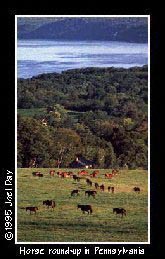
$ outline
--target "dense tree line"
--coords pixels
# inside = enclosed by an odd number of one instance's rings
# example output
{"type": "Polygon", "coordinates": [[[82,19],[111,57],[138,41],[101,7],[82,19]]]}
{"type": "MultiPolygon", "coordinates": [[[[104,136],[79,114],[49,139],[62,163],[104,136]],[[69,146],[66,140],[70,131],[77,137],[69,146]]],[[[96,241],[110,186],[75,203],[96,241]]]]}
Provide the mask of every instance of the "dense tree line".
{"type": "Polygon", "coordinates": [[[37,165],[41,167],[53,167],[59,165],[66,168],[78,153],[93,161],[96,167],[108,168],[114,166],[122,166],[126,164],[131,168],[142,167],[147,167],[147,135],[148,69],[146,66],[127,69],[119,68],[90,68],[70,70],[60,73],[43,74],[29,79],[18,79],[18,109],[33,109],[33,113],[27,116],[23,115],[18,115],[18,167],[28,167],[33,159],[37,159],[37,165]],[[44,109],[41,113],[34,112],[43,107],[44,109]]]}

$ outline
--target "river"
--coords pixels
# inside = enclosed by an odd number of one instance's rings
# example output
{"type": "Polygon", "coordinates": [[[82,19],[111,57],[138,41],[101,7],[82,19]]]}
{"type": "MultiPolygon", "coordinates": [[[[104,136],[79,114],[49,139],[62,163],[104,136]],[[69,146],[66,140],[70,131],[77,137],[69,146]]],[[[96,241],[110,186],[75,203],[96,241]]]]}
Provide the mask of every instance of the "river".
{"type": "Polygon", "coordinates": [[[17,45],[17,78],[30,78],[39,74],[45,73],[56,72],[60,73],[62,71],[70,69],[89,67],[122,67],[127,68],[135,66],[142,66],[148,63],[148,48],[147,44],[132,43],[111,41],[63,41],[41,40],[18,40],[17,45]]]}

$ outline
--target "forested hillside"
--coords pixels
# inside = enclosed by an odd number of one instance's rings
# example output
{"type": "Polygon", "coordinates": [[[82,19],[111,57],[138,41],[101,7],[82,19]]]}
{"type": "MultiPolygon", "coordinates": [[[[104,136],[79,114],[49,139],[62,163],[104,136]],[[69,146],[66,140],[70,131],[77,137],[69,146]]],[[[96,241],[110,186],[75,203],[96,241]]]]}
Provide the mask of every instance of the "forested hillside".
{"type": "Polygon", "coordinates": [[[89,68],[70,70],[60,73],[43,74],[29,79],[18,79],[18,167],[30,167],[32,162],[35,159],[38,167],[54,167],[58,165],[62,167],[67,167],[70,163],[78,154],[93,161],[96,167],[105,168],[128,165],[128,168],[147,167],[147,138],[148,80],[148,66],[127,69],[119,68],[89,68]]]}
{"type": "Polygon", "coordinates": [[[95,17],[90,18],[84,17],[76,17],[72,18],[62,17],[54,17],[49,18],[45,17],[40,18],[30,17],[18,17],[18,39],[41,39],[64,40],[101,40],[118,41],[137,42],[142,43],[147,42],[147,33],[148,27],[147,22],[147,18],[143,17],[105,17],[101,18],[95,17]]]}

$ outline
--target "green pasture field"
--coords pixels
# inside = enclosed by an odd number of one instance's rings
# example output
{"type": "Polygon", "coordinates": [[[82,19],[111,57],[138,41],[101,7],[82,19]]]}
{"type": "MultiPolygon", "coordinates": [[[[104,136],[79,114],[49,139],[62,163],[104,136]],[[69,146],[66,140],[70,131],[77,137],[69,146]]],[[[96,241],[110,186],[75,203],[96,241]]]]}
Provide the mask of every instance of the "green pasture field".
{"type": "Polygon", "coordinates": [[[28,109],[18,109],[17,111],[18,115],[20,115],[26,117],[32,117],[36,115],[42,115],[46,114],[46,108],[30,108],[28,109]]]}
{"type": "MultiPolygon", "coordinates": [[[[47,114],[47,109],[45,108],[28,108],[26,109],[18,109],[17,112],[18,110],[18,115],[20,115],[24,117],[32,117],[42,115],[43,117],[47,115],[48,113],[47,114]]],[[[65,109],[66,113],[74,120],[75,124],[84,112],[81,112],[73,111],[65,109]]]]}
{"type": "MultiPolygon", "coordinates": [[[[92,182],[105,185],[105,192],[98,190],[95,198],[85,196],[85,190],[94,190],[94,186],[91,187],[87,186],[86,177],[77,182],[71,178],[59,178],[56,174],[54,177],[49,175],[50,168],[36,169],[45,175],[42,177],[36,177],[32,175],[36,168],[17,169],[17,242],[108,242],[148,242],[148,173],[144,170],[122,170],[115,176],[111,179],[105,179],[104,173],[110,173],[111,170],[99,169],[99,175],[95,178],[91,178],[92,182]],[[78,204],[90,204],[93,209],[93,213],[88,215],[87,213],[83,214],[81,210],[76,208],[78,204]],[[122,207],[127,210],[127,215],[122,218],[120,214],[119,215],[113,214],[113,207],[122,207]],[[43,206],[43,200],[55,200],[56,206],[54,209],[43,206]],[[37,206],[39,210],[35,213],[30,214],[28,210],[26,213],[25,206],[37,206]],[[71,191],[75,189],[80,189],[80,196],[71,197],[71,191]],[[136,193],[131,189],[136,186],[140,187],[141,191],[140,194],[136,193]],[[114,186],[115,190],[114,194],[108,192],[108,186],[114,186]]],[[[55,169],[55,171],[71,171],[77,173],[79,169],[55,169]]],[[[94,170],[86,170],[90,173],[94,170]]]]}

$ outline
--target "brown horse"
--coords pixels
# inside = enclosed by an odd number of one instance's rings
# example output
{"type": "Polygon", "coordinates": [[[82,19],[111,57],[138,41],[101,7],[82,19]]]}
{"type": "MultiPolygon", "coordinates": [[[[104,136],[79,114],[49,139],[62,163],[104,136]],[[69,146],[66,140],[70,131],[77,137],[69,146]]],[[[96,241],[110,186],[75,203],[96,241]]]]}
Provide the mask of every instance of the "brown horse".
{"type": "Polygon", "coordinates": [[[42,173],[40,172],[32,172],[32,175],[34,176],[38,176],[42,173]]]}
{"type": "Polygon", "coordinates": [[[120,214],[122,215],[122,218],[124,214],[126,217],[126,210],[123,208],[113,208],[113,213],[120,214]]]}
{"type": "Polygon", "coordinates": [[[111,173],[106,173],[105,176],[105,178],[111,179],[113,176],[113,174],[111,173]]]}
{"type": "Polygon", "coordinates": [[[94,199],[96,197],[94,196],[98,193],[94,190],[87,190],[89,191],[85,191],[85,196],[88,195],[88,197],[93,196],[94,199]]]}
{"type": "Polygon", "coordinates": [[[86,181],[87,185],[92,186],[92,181],[90,179],[86,179],[86,181]]]}
{"type": "Polygon", "coordinates": [[[50,206],[53,210],[54,209],[56,205],[55,202],[56,201],[50,200],[45,200],[44,202],[43,200],[43,205],[45,205],[49,208],[50,206]]]}
{"type": "Polygon", "coordinates": [[[140,193],[140,188],[138,187],[134,187],[133,190],[134,191],[138,193],[140,193]]]}
{"type": "Polygon", "coordinates": [[[79,190],[78,189],[76,190],[72,190],[71,192],[71,196],[78,195],[79,195],[79,190]]]}
{"type": "Polygon", "coordinates": [[[92,206],[90,205],[82,205],[78,204],[77,206],[77,210],[79,207],[83,213],[87,212],[89,215],[89,213],[92,214],[93,210],[92,211],[92,206]]]}
{"type": "Polygon", "coordinates": [[[100,186],[100,190],[103,191],[104,191],[105,188],[103,184],[101,185],[100,186]]]}
{"type": "Polygon", "coordinates": [[[97,183],[95,183],[95,188],[98,189],[99,188],[99,184],[97,183]]]}
{"type": "Polygon", "coordinates": [[[90,178],[91,177],[95,178],[97,176],[97,172],[94,171],[94,172],[90,174],[90,178]]]}
{"type": "Polygon", "coordinates": [[[36,210],[38,210],[38,207],[34,207],[30,206],[31,207],[26,207],[26,211],[28,211],[29,209],[31,215],[31,212],[34,212],[36,215],[36,210]]]}
{"type": "Polygon", "coordinates": [[[54,176],[55,174],[55,170],[50,170],[49,174],[51,175],[49,176],[54,176]]]}
{"type": "Polygon", "coordinates": [[[88,175],[88,172],[84,170],[83,170],[77,174],[79,174],[79,175],[83,176],[84,175],[88,175]]]}
{"type": "Polygon", "coordinates": [[[79,182],[81,178],[74,174],[73,176],[72,176],[75,181],[79,182]]]}
{"type": "Polygon", "coordinates": [[[114,193],[114,187],[108,186],[108,192],[112,191],[110,192],[114,193]]]}

